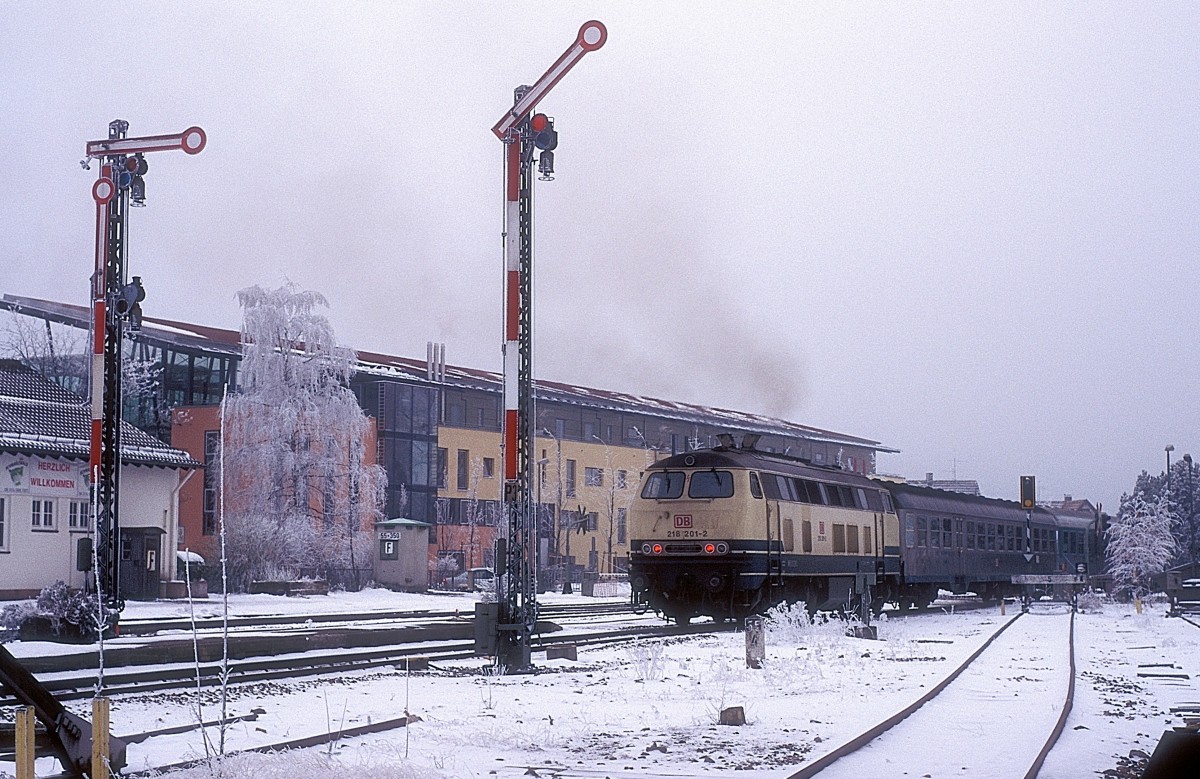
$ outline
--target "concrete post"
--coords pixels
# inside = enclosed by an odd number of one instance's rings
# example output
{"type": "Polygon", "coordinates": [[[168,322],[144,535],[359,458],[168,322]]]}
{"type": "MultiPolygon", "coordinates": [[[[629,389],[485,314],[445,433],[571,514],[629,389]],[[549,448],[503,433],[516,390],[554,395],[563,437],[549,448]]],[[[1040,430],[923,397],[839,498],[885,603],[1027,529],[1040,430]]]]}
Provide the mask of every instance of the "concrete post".
{"type": "Polygon", "coordinates": [[[764,621],[761,616],[753,616],[745,618],[746,665],[752,669],[758,669],[762,667],[762,662],[765,658],[765,638],[764,621]]]}

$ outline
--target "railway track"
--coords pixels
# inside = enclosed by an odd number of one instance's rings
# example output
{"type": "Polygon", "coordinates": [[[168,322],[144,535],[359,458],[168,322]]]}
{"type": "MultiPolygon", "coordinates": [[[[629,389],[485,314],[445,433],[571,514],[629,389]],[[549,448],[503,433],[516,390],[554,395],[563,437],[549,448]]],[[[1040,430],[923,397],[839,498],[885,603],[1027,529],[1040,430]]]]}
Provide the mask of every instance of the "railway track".
{"type": "Polygon", "coordinates": [[[791,775],[788,779],[838,779],[874,775],[886,764],[888,776],[1019,776],[1034,779],[1064,727],[1072,705],[1075,681],[1074,640],[1074,613],[1034,613],[1014,615],[952,673],[913,704],[848,741],[791,775]],[[1028,698],[1046,685],[1055,685],[1057,706],[1038,709],[1028,698]],[[1049,619],[1062,621],[1061,635],[1050,635],[1038,621],[1049,619]],[[998,690],[996,680],[1008,681],[998,690]],[[937,734],[936,743],[929,740],[930,733],[937,734]]]}
{"type": "MultiPolygon", "coordinates": [[[[476,657],[474,640],[451,639],[426,641],[362,649],[336,648],[250,659],[229,660],[229,684],[241,684],[281,680],[326,674],[341,674],[402,664],[406,659],[419,658],[424,664],[476,657]]],[[[595,628],[595,623],[571,626],[564,619],[562,629],[535,635],[533,645],[535,652],[556,644],[595,645],[637,639],[659,638],[734,630],[735,624],[700,623],[682,628],[674,625],[628,625],[618,622],[609,627],[595,628]]],[[[195,661],[156,664],[144,670],[106,670],[104,694],[114,696],[196,688],[197,668],[195,661]]],[[[90,669],[42,674],[38,680],[60,700],[77,700],[93,696],[97,674],[90,669]]],[[[199,664],[199,685],[212,686],[220,683],[221,665],[218,661],[199,664]]],[[[8,695],[0,697],[0,706],[16,706],[16,700],[8,695]]],[[[595,618],[596,612],[576,612],[576,618],[595,618]]],[[[603,614],[611,615],[617,613],[607,609],[603,614]]]]}

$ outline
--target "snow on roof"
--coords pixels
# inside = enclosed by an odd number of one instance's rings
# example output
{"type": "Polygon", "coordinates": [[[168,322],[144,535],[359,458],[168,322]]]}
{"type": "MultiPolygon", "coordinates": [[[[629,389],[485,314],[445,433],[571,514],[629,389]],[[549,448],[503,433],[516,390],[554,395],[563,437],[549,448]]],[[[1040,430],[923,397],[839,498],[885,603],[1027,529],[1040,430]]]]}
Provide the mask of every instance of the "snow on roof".
{"type": "MultiPolygon", "coordinates": [[[[759,414],[656,398],[535,378],[535,396],[540,399],[617,411],[649,414],[675,420],[704,424],[725,424],[735,429],[771,435],[795,436],[822,443],[854,445],[888,453],[900,451],[872,440],[821,429],[759,414]]],[[[144,317],[141,337],[150,341],[158,340],[175,346],[240,355],[240,332],[152,317],[144,317]]],[[[91,312],[84,307],[6,294],[0,297],[0,307],[85,329],[91,325],[91,312]]],[[[425,360],[358,350],[359,374],[400,377],[408,381],[433,384],[425,360]]],[[[503,378],[497,372],[446,365],[444,385],[500,393],[503,378]]]]}

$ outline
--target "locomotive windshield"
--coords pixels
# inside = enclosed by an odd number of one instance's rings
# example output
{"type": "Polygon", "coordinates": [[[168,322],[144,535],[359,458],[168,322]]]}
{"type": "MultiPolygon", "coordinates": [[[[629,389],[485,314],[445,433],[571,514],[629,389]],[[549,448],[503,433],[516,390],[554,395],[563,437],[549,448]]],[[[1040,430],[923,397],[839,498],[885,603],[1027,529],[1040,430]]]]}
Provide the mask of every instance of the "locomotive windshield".
{"type": "Polygon", "coordinates": [[[642,491],[641,496],[647,499],[676,499],[682,496],[685,479],[685,473],[681,471],[662,471],[651,473],[642,491]]]}
{"type": "Polygon", "coordinates": [[[689,498],[723,498],[732,497],[734,493],[732,472],[712,470],[710,471],[697,471],[692,474],[689,492],[689,498]]]}

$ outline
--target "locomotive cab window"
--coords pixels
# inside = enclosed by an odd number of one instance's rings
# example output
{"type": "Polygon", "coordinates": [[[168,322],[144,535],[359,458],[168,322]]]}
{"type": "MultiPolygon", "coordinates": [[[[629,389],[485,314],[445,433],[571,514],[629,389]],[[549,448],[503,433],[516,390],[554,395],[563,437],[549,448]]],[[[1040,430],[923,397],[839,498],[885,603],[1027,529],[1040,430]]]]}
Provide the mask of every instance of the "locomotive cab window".
{"type": "Polygon", "coordinates": [[[732,472],[726,471],[709,470],[711,471],[697,471],[692,474],[688,493],[690,498],[725,498],[732,497],[734,493],[732,472]]]}
{"type": "Polygon", "coordinates": [[[652,473],[648,478],[642,492],[642,497],[648,499],[676,499],[682,497],[685,478],[685,473],[680,471],[664,471],[652,473]]]}
{"type": "Polygon", "coordinates": [[[757,473],[753,472],[750,472],[749,477],[751,494],[753,498],[762,498],[763,494],[757,473]]]}

